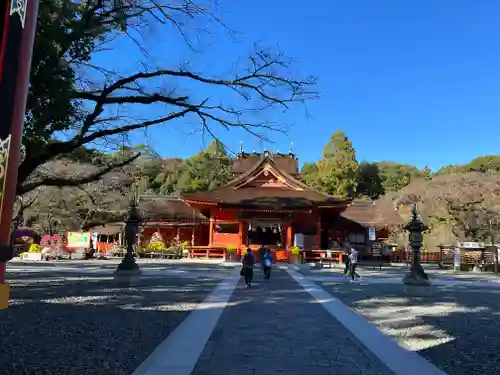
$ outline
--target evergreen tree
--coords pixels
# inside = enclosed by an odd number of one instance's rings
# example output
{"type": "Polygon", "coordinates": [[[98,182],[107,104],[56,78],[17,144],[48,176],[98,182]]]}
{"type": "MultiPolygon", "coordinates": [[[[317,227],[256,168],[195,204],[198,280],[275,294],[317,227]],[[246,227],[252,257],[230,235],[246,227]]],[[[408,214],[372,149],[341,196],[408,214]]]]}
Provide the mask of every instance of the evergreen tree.
{"type": "Polygon", "coordinates": [[[325,147],[323,151],[323,157],[318,163],[318,180],[321,190],[327,193],[340,198],[352,197],[355,195],[357,183],[357,173],[358,165],[356,158],[355,151],[350,141],[345,135],[343,131],[337,131],[332,136],[330,140],[325,147]]]}
{"type": "Polygon", "coordinates": [[[227,183],[232,179],[232,160],[228,155],[223,145],[217,141],[213,141],[206,149],[185,160],[177,170],[167,175],[160,189],[163,194],[175,194],[193,192],[203,190],[210,190],[227,183]]]}
{"type": "Polygon", "coordinates": [[[305,163],[301,169],[300,174],[300,178],[302,182],[313,188],[317,188],[318,186],[318,165],[315,163],[305,163]]]}
{"type": "Polygon", "coordinates": [[[384,194],[384,190],[380,176],[378,165],[375,163],[363,162],[358,165],[357,182],[357,197],[368,197],[372,199],[375,199],[384,194]]]}

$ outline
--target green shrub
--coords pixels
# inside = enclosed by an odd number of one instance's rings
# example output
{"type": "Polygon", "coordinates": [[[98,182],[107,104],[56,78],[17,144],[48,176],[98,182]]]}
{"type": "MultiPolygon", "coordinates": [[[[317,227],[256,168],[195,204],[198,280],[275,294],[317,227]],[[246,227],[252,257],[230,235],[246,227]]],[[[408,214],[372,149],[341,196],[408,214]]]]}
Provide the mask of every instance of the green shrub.
{"type": "Polygon", "coordinates": [[[228,253],[232,253],[236,252],[236,248],[237,249],[235,245],[231,244],[227,245],[227,251],[228,253]]]}
{"type": "Polygon", "coordinates": [[[145,250],[147,251],[145,252],[164,252],[166,249],[165,245],[159,242],[156,242],[148,244],[145,250]]]}
{"type": "Polygon", "coordinates": [[[171,255],[179,257],[183,256],[182,255],[182,247],[178,246],[172,246],[164,250],[165,253],[171,255]]]}

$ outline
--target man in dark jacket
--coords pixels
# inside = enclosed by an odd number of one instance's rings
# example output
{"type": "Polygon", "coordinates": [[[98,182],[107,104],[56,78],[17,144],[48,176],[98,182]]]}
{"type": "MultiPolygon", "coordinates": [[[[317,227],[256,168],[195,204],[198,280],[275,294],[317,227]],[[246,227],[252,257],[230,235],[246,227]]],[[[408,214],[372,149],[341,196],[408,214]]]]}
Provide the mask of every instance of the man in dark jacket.
{"type": "Polygon", "coordinates": [[[350,260],[349,256],[351,252],[351,248],[349,243],[347,242],[349,241],[344,241],[342,245],[344,251],[343,258],[345,260],[344,277],[348,278],[348,273],[350,270],[350,260]]]}
{"type": "Polygon", "coordinates": [[[248,248],[247,251],[242,260],[243,269],[245,281],[245,286],[247,287],[251,287],[251,283],[253,278],[253,269],[255,262],[255,258],[250,248],[248,248]]]}

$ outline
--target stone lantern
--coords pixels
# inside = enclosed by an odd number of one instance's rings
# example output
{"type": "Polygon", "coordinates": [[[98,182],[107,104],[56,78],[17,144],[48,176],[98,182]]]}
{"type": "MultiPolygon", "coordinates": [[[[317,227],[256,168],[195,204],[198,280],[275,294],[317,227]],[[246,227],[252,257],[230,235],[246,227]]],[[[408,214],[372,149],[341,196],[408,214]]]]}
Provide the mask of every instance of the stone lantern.
{"type": "Polygon", "coordinates": [[[410,269],[403,279],[403,284],[420,285],[429,285],[430,281],[421,264],[421,250],[423,239],[422,234],[427,228],[418,217],[416,204],[414,204],[412,211],[412,218],[405,228],[409,233],[409,241],[412,251],[412,261],[410,269]]]}
{"type": "Polygon", "coordinates": [[[130,203],[128,214],[126,221],[125,229],[126,253],[122,261],[118,266],[114,274],[120,276],[134,276],[140,274],[139,267],[134,258],[134,245],[138,239],[139,227],[141,221],[141,217],[137,209],[136,199],[132,199],[130,203]]]}

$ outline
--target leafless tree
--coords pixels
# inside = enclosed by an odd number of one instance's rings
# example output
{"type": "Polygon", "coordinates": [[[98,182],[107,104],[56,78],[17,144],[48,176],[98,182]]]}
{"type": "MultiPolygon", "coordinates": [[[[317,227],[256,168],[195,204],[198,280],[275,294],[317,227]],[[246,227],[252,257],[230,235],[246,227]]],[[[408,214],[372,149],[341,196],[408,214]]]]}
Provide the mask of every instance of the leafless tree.
{"type": "MultiPolygon", "coordinates": [[[[144,46],[153,29],[172,28],[186,41],[188,48],[196,50],[189,32],[194,30],[194,39],[201,34],[209,33],[214,26],[232,32],[217,15],[216,1],[171,0],[163,1],[123,0],[114,2],[98,1],[69,1],[59,2],[48,0],[42,3],[40,27],[59,37],[63,33],[64,39],[41,42],[44,36],[39,33],[35,49],[32,82],[39,82],[40,76],[47,77],[56,74],[48,68],[72,67],[76,74],[76,85],[68,89],[75,120],[70,128],[54,125],[56,120],[48,114],[28,129],[31,133],[25,134],[26,158],[19,168],[18,194],[23,194],[42,186],[77,186],[98,180],[111,170],[129,163],[139,156],[132,151],[120,158],[103,163],[97,172],[67,177],[39,174],[36,178],[32,178],[39,168],[52,160],[73,152],[79,148],[97,145],[102,149],[112,148],[126,140],[126,134],[159,125],[177,126],[181,120],[190,124],[189,132],[198,131],[216,138],[216,127],[226,130],[239,128],[263,138],[262,130],[284,130],[278,122],[266,120],[265,113],[276,108],[287,111],[289,105],[318,97],[314,90],[315,78],[309,76],[296,78],[291,70],[292,62],[281,53],[258,47],[245,59],[240,60],[230,72],[205,72],[185,62],[177,66],[156,66],[152,63],[144,46]],[[93,65],[91,57],[104,52],[119,38],[130,38],[140,49],[145,59],[130,64],[143,66],[132,74],[93,65]],[[43,56],[48,54],[40,46],[50,47],[57,43],[58,64],[49,65],[43,56]],[[161,115],[130,115],[141,107],[141,114],[153,113],[143,106],[159,107],[161,115]]],[[[29,118],[42,104],[42,94],[28,98],[29,118]]],[[[115,59],[128,58],[115,55],[115,59]]]]}
{"type": "Polygon", "coordinates": [[[25,223],[24,213],[28,209],[34,204],[40,195],[42,188],[40,187],[30,193],[29,193],[24,196],[16,196],[15,209],[12,221],[12,230],[14,230],[25,223]]]}

